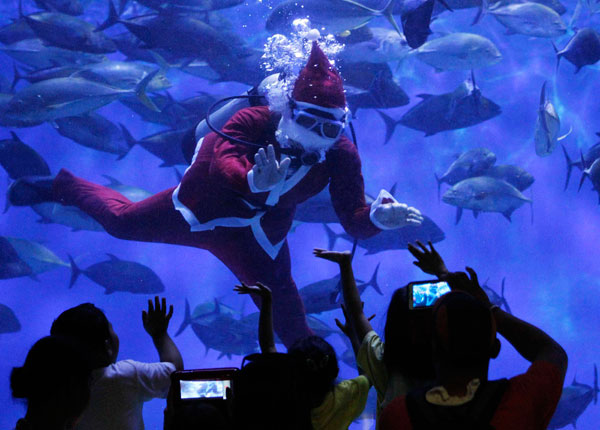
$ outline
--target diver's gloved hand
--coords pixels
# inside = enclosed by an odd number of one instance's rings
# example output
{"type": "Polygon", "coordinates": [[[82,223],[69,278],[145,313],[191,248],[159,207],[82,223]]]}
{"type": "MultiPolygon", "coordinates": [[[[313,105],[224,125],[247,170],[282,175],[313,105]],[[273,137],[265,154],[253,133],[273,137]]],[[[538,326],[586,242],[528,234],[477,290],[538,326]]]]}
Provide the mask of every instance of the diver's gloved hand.
{"type": "Polygon", "coordinates": [[[406,226],[419,226],[423,222],[423,218],[419,210],[415,208],[399,202],[387,191],[381,190],[376,200],[371,205],[370,218],[374,225],[381,229],[385,230],[394,229],[406,226]]]}
{"type": "Polygon", "coordinates": [[[251,189],[255,192],[262,192],[269,191],[286,178],[287,173],[291,160],[288,156],[278,163],[273,145],[269,145],[266,152],[262,147],[255,155],[255,164],[252,169],[248,174],[248,181],[251,189]]]}

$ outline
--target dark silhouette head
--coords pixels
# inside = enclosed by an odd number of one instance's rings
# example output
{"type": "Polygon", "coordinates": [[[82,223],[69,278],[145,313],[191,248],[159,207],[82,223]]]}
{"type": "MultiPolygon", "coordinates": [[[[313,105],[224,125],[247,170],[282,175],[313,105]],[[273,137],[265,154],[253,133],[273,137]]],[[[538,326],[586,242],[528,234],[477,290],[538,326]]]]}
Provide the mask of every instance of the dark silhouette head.
{"type": "Polygon", "coordinates": [[[434,322],[434,343],[435,359],[437,363],[448,368],[464,371],[471,369],[487,369],[490,358],[494,358],[499,354],[500,344],[496,336],[496,324],[490,309],[485,305],[467,293],[454,291],[441,297],[436,303],[433,316],[434,322]]]}
{"type": "Polygon", "coordinates": [[[199,430],[230,430],[230,425],[227,419],[219,408],[207,402],[195,402],[181,405],[177,409],[168,430],[188,430],[192,429],[199,430]]]}
{"type": "Polygon", "coordinates": [[[319,406],[323,401],[327,393],[333,389],[339,370],[336,353],[332,346],[322,338],[318,336],[309,336],[298,340],[288,349],[288,353],[299,360],[302,364],[306,374],[305,382],[308,390],[309,401],[311,408],[319,406]]]}
{"type": "Polygon", "coordinates": [[[435,374],[432,357],[432,308],[425,308],[410,310],[408,304],[408,287],[397,288],[393,295],[388,308],[384,334],[385,344],[383,361],[390,372],[397,372],[407,376],[407,377],[424,381],[435,379],[435,374]]]}
{"type": "Polygon", "coordinates": [[[58,318],[53,322],[51,329],[51,335],[57,335],[70,336],[74,338],[84,346],[90,360],[95,368],[104,367],[116,361],[119,348],[119,340],[102,310],[90,303],[85,303],[69,309],[60,314],[58,318]]]}
{"type": "Polygon", "coordinates": [[[62,430],[73,426],[87,405],[90,395],[89,387],[91,367],[81,349],[74,339],[62,336],[48,336],[37,341],[29,351],[23,366],[13,368],[10,379],[10,383],[13,397],[26,400],[28,406],[26,419],[31,428],[35,429],[62,430]]]}

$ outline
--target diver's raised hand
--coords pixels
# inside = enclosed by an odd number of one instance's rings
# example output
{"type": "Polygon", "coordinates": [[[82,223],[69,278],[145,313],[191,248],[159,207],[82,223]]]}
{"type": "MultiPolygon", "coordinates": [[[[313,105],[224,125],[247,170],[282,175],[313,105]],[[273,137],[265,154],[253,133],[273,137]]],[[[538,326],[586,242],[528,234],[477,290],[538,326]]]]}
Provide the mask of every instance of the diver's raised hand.
{"type": "Polygon", "coordinates": [[[371,221],[378,227],[385,230],[398,228],[406,226],[419,226],[423,221],[423,217],[417,208],[407,206],[406,204],[400,203],[387,191],[381,190],[376,200],[372,203],[370,215],[371,221]]]}
{"type": "Polygon", "coordinates": [[[442,258],[432,244],[430,240],[428,243],[430,248],[429,250],[421,241],[416,241],[417,246],[410,243],[408,245],[408,251],[418,260],[412,263],[420,268],[425,273],[432,274],[439,277],[448,274],[448,271],[442,258]]]}
{"type": "Polygon", "coordinates": [[[273,145],[268,145],[266,152],[264,148],[259,149],[254,158],[255,164],[252,169],[252,180],[255,188],[261,191],[267,191],[271,189],[276,185],[286,178],[287,172],[291,161],[289,157],[284,158],[281,162],[278,162],[273,145]]]}

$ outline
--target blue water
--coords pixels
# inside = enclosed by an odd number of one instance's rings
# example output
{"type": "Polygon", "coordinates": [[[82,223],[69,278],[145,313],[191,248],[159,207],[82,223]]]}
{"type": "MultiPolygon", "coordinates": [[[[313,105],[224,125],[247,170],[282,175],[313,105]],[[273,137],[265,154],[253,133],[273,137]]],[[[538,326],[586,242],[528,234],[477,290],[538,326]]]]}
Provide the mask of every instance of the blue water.
{"type": "MultiPolygon", "coordinates": [[[[461,30],[484,35],[494,42],[504,57],[497,65],[476,71],[477,84],[484,95],[502,107],[501,116],[464,130],[444,132],[425,138],[422,133],[399,125],[390,143],[384,146],[384,124],[374,110],[359,110],[354,121],[367,191],[373,195],[398,183],[396,198],[420,209],[440,226],[447,238],[436,246],[452,271],[471,266],[499,293],[502,278],[506,277],[506,297],[514,314],[544,329],[564,347],[570,358],[565,385],[574,380],[593,385],[593,365],[598,361],[600,340],[600,271],[598,248],[600,233],[598,197],[587,182],[578,194],[579,170],[574,169],[569,188],[563,192],[566,170],[561,148],[545,159],[536,156],[533,138],[541,85],[547,79],[549,94],[562,121],[561,134],[574,130],[563,142],[573,158],[598,141],[600,102],[600,65],[584,67],[577,75],[573,65],[563,60],[557,73],[555,54],[549,40],[505,34],[505,29],[489,15],[480,25],[469,26],[475,12],[474,8],[440,15],[431,28],[440,35],[461,30]],[[534,202],[515,211],[510,223],[498,213],[483,213],[476,219],[466,212],[459,224],[455,225],[455,208],[437,200],[435,173],[442,174],[459,153],[483,145],[497,154],[497,164],[517,164],[535,176],[535,184],[524,194],[534,202]]],[[[169,331],[173,336],[183,319],[186,298],[192,306],[217,299],[244,315],[256,311],[250,299],[231,292],[237,281],[221,262],[206,251],[169,245],[128,242],[97,232],[72,232],[62,225],[37,223],[38,217],[30,208],[12,208],[0,217],[0,235],[39,241],[66,261],[68,254],[79,258],[82,268],[106,259],[106,252],[151,267],[167,287],[164,296],[176,307],[169,331]]],[[[99,285],[82,276],[70,290],[67,266],[41,274],[38,281],[25,277],[2,281],[0,302],[13,309],[23,328],[17,333],[0,334],[0,402],[6,406],[0,416],[0,427],[9,429],[24,412],[22,405],[11,400],[7,379],[12,367],[23,363],[27,350],[39,338],[48,334],[53,319],[63,310],[83,302],[92,302],[104,310],[121,340],[120,359],[158,360],[154,347],[142,328],[141,313],[149,296],[118,292],[107,296],[99,285]]],[[[138,146],[118,162],[115,156],[85,148],[59,135],[49,123],[32,128],[12,129],[47,160],[54,174],[63,166],[92,181],[106,184],[105,174],[155,193],[178,183],[173,168],[159,168],[160,160],[138,146]]],[[[366,314],[377,313],[373,326],[382,333],[387,305],[394,289],[410,281],[428,279],[412,263],[413,259],[404,249],[365,256],[360,247],[354,260],[357,276],[368,280],[377,264],[381,263],[378,281],[385,295],[379,296],[370,288],[363,294],[366,314]]],[[[409,105],[385,111],[396,119],[419,101],[416,95],[449,93],[470,75],[466,70],[435,73],[432,68],[410,57],[393,71],[411,100],[409,105]]],[[[293,273],[298,287],[336,275],[338,269],[329,262],[313,258],[312,248],[328,246],[322,225],[302,224],[288,235],[293,263],[293,273]]],[[[264,29],[264,21],[275,1],[253,1],[221,12],[247,43],[260,49],[269,35],[264,29]]],[[[240,366],[241,356],[219,358],[219,351],[206,351],[190,328],[174,339],[182,353],[187,368],[240,366]]],[[[166,73],[174,85],[169,91],[176,100],[204,91],[219,97],[242,93],[248,86],[237,83],[211,83],[171,69],[166,73]]],[[[165,128],[145,122],[117,101],[99,110],[107,119],[125,124],[137,139],[165,128]]],[[[500,357],[491,363],[491,378],[515,375],[525,370],[528,364],[504,341],[500,357]]],[[[143,415],[148,429],[161,428],[164,402],[156,400],[147,404],[143,415]]],[[[105,1],[87,0],[85,17],[92,22],[103,21],[106,11],[105,1]]],[[[577,422],[578,430],[597,429],[598,408],[591,404],[577,422]]],[[[17,1],[5,0],[0,7],[0,23],[7,23],[17,15],[17,1]]],[[[0,77],[11,80],[12,59],[0,53],[0,77]]],[[[600,17],[584,12],[577,25],[600,29],[600,17]]],[[[340,310],[317,315],[333,328],[340,310]]],[[[0,201],[4,201],[9,177],[0,172],[0,201]]],[[[337,334],[328,338],[341,356],[346,348],[337,334]]],[[[568,11],[561,19],[568,24],[576,2],[564,1],[568,11]]],[[[341,377],[353,377],[357,371],[341,363],[341,377]]],[[[566,35],[553,40],[562,48],[574,33],[570,30],[566,35]]],[[[351,243],[339,240],[335,249],[350,249],[351,243]]],[[[356,423],[356,428],[371,428],[371,420],[356,423]]],[[[25,2],[25,12],[34,12],[33,2],[25,2]]],[[[378,18],[371,24],[386,27],[385,20],[378,18]]],[[[0,138],[8,138],[10,129],[4,129],[0,138]]],[[[106,34],[122,33],[121,27],[106,34]]],[[[120,60],[119,53],[108,56],[120,60]]]]}

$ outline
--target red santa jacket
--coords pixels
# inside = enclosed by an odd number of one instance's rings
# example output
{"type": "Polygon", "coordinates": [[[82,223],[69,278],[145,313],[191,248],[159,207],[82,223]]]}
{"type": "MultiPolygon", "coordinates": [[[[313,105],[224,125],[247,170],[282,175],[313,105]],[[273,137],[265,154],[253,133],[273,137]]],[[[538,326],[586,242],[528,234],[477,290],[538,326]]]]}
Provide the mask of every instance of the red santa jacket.
{"type": "MultiPolygon", "coordinates": [[[[364,196],[364,184],[359,156],[356,147],[343,135],[326,154],[325,160],[312,166],[303,166],[272,191],[255,193],[250,188],[247,177],[254,164],[255,147],[232,142],[211,132],[204,137],[191,165],[186,171],[180,184],[173,193],[173,203],[190,225],[192,231],[203,231],[221,227],[234,227],[251,226],[259,243],[274,260],[292,224],[296,206],[319,192],[329,184],[332,204],[345,230],[351,235],[360,239],[372,236],[380,231],[369,219],[370,206],[366,204],[364,196]]],[[[233,116],[221,130],[226,134],[242,140],[268,145],[272,143],[279,158],[280,146],[273,135],[276,127],[268,107],[243,108],[233,116]]]]}

